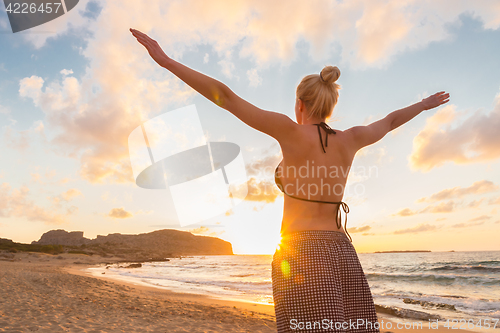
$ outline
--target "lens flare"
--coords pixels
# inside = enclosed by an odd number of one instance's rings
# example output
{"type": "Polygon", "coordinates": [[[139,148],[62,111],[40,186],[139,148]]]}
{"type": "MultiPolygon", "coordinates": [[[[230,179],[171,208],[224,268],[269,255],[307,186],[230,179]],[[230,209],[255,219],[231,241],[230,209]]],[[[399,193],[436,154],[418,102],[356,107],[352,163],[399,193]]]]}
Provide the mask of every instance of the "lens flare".
{"type": "Polygon", "coordinates": [[[281,269],[282,273],[286,279],[287,278],[290,276],[290,266],[288,262],[289,261],[283,260],[281,263],[281,269]]]}

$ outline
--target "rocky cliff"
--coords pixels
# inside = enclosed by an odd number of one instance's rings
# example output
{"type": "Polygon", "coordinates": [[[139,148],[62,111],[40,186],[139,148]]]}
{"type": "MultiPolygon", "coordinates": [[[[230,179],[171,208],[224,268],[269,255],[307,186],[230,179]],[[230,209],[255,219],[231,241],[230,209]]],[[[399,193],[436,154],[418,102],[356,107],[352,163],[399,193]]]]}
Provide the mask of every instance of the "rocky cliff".
{"type": "Polygon", "coordinates": [[[33,241],[32,244],[47,245],[60,245],[76,247],[83,250],[99,254],[114,255],[121,255],[143,257],[168,257],[192,255],[229,255],[233,254],[232,247],[230,243],[214,237],[200,236],[194,235],[188,232],[169,229],[159,230],[148,233],[133,235],[116,233],[105,236],[99,235],[94,239],[89,239],[84,237],[81,231],[68,232],[64,230],[60,229],[58,230],[52,230],[44,233],[38,241],[33,241]]]}
{"type": "Polygon", "coordinates": [[[56,230],[51,230],[47,232],[42,235],[39,241],[34,241],[30,244],[49,245],[62,245],[79,246],[83,244],[88,244],[92,242],[90,239],[83,237],[84,231],[78,231],[68,232],[62,229],[56,230]]]}

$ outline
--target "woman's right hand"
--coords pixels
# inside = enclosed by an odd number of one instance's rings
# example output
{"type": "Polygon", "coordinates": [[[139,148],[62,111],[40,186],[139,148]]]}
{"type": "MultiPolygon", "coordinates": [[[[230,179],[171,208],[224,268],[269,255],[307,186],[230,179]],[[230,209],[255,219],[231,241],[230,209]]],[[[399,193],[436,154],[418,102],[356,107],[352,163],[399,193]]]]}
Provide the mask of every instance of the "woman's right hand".
{"type": "Polygon", "coordinates": [[[130,30],[133,35],[138,41],[140,43],[146,48],[148,52],[155,62],[156,62],[161,66],[165,68],[169,58],[164,52],[156,40],[153,39],[147,35],[135,29],[130,28],[130,30]]]}
{"type": "Polygon", "coordinates": [[[423,105],[425,110],[427,110],[432,109],[448,102],[449,100],[449,93],[444,93],[446,92],[442,91],[428,97],[424,99],[423,98],[421,102],[423,105]]]}

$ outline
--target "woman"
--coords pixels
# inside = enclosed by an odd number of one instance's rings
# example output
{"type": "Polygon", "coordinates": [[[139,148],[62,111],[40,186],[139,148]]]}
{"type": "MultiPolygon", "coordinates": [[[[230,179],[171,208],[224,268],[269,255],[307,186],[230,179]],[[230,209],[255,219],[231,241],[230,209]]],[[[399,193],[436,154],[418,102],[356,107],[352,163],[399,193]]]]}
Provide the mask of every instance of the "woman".
{"type": "Polygon", "coordinates": [[[341,225],[340,208],[347,214],[349,209],[342,199],[349,169],[357,151],[380,140],[389,132],[407,122],[423,111],[431,109],[448,102],[449,94],[439,92],[411,106],[392,112],[384,118],[366,126],[356,126],[344,131],[331,129],[326,123],[337,102],[339,86],[335,82],[341,74],[337,67],[327,66],[318,74],[306,76],[297,87],[295,110],[297,124],[285,115],[260,109],[239,97],[224,84],[189,68],[169,58],[155,40],[136,30],[130,29],[139,42],[144,45],[154,60],[208,99],[231,113],[250,126],[275,138],[282,148],[284,165],[276,170],[275,181],[285,195],[281,243],[273,258],[272,269],[273,291],[278,332],[379,332],[376,313],[370,289],[354,248],[341,225]],[[335,173],[327,172],[332,166],[341,171],[335,173]],[[327,139],[331,136],[329,147],[327,139]]]}

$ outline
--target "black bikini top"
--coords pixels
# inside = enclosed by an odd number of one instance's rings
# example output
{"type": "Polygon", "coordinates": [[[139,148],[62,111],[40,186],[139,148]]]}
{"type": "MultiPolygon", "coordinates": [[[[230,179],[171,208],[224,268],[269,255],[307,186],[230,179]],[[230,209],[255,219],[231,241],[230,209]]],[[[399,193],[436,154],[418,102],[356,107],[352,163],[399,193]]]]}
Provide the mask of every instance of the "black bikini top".
{"type": "MultiPolygon", "coordinates": [[[[341,216],[340,205],[344,211],[346,215],[345,220],[344,229],[350,240],[352,243],[352,239],[347,230],[347,213],[349,213],[349,209],[348,205],[344,202],[330,202],[326,201],[310,200],[301,198],[287,194],[284,190],[284,188],[280,179],[277,175],[279,164],[275,171],[275,182],[278,187],[284,194],[296,199],[306,201],[324,203],[333,204],[337,204],[340,206],[337,206],[336,223],[337,226],[340,230],[342,227],[341,216]]],[[[313,124],[317,126],[317,127],[320,140],[324,153],[326,153],[325,147],[328,146],[328,134],[336,134],[336,130],[331,129],[326,123],[322,122],[319,124],[313,124]],[[326,132],[325,146],[323,144],[322,136],[321,134],[320,127],[324,129],[326,132]]]]}

